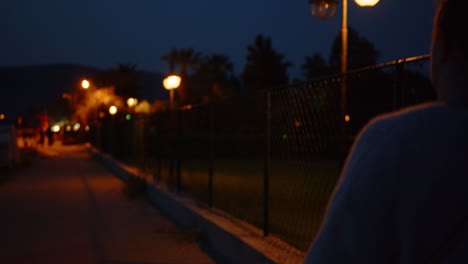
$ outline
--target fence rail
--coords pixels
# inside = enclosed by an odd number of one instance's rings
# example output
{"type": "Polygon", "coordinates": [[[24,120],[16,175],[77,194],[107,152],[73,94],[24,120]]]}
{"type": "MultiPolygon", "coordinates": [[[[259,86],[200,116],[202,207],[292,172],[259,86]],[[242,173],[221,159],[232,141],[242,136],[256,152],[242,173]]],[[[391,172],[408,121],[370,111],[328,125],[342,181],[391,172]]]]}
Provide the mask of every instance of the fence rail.
{"type": "Polygon", "coordinates": [[[184,110],[158,113],[150,116],[139,116],[129,121],[121,118],[103,120],[100,132],[101,149],[124,161],[138,166],[152,173],[156,181],[164,183],[174,191],[187,193],[200,201],[217,208],[263,229],[265,235],[274,234],[294,246],[305,251],[319,229],[326,206],[340,173],[343,156],[340,150],[344,143],[348,149],[357,134],[370,119],[380,114],[436,99],[428,78],[428,55],[387,63],[349,72],[345,75],[333,76],[218,101],[184,110]],[[347,82],[347,113],[349,120],[341,127],[343,120],[340,109],[340,87],[343,80],[347,82]],[[347,142],[342,141],[342,128],[344,128],[347,142]]]}

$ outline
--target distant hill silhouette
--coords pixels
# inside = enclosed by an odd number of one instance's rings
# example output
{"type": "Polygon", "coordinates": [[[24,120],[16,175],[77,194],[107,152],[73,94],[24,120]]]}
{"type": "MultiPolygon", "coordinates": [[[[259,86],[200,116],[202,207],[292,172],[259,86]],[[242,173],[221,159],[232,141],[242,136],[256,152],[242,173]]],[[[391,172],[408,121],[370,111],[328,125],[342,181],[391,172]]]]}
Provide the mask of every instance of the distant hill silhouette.
{"type": "MultiPolygon", "coordinates": [[[[92,79],[105,69],[96,68],[88,66],[69,64],[48,64],[44,65],[32,65],[22,66],[0,67],[0,90],[2,94],[0,97],[0,113],[4,113],[7,117],[14,118],[20,113],[36,113],[43,110],[48,104],[65,93],[70,93],[74,86],[80,85],[80,80],[84,78],[92,79]]],[[[147,99],[150,103],[157,99],[165,99],[169,96],[162,86],[163,75],[158,73],[153,73],[145,71],[140,71],[143,82],[143,86],[138,92],[139,99],[147,99]]]]}

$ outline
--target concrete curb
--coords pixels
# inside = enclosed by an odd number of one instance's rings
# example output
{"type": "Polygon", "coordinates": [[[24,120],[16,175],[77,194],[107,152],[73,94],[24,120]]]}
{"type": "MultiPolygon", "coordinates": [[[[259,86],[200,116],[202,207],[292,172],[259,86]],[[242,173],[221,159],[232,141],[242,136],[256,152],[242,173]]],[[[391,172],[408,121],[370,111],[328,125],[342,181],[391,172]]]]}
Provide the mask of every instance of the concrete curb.
{"type": "Polygon", "coordinates": [[[191,229],[197,233],[200,244],[208,253],[214,255],[217,260],[223,263],[250,263],[254,264],[279,263],[303,263],[304,253],[277,238],[273,236],[264,237],[261,230],[251,225],[214,208],[209,208],[184,195],[168,191],[165,186],[153,182],[152,176],[143,174],[136,169],[115,160],[110,156],[99,152],[91,147],[88,147],[92,154],[97,159],[116,176],[125,181],[130,177],[134,177],[145,178],[147,182],[147,196],[151,203],[162,211],[173,221],[182,227],[191,229]]]}

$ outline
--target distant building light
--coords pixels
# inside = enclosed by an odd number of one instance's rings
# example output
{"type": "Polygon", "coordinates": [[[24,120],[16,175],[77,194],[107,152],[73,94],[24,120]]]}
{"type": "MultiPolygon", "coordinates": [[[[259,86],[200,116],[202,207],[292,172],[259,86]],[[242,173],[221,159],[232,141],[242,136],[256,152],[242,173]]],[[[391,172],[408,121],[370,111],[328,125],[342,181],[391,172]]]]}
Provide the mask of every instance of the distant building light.
{"type": "Polygon", "coordinates": [[[0,120],[4,120],[5,118],[5,114],[1,113],[3,114],[0,114],[0,120]]]}
{"type": "Polygon", "coordinates": [[[71,129],[72,129],[70,125],[67,125],[66,127],[66,131],[71,131],[71,129]]]}
{"type": "Polygon", "coordinates": [[[86,125],[85,127],[85,131],[89,131],[90,129],[89,125],[86,125]]]}
{"type": "Polygon", "coordinates": [[[76,123],[73,128],[74,131],[78,131],[80,128],[80,124],[78,123],[76,123]]]}
{"type": "Polygon", "coordinates": [[[348,115],[345,116],[345,121],[348,122],[350,122],[350,116],[348,115]]]}

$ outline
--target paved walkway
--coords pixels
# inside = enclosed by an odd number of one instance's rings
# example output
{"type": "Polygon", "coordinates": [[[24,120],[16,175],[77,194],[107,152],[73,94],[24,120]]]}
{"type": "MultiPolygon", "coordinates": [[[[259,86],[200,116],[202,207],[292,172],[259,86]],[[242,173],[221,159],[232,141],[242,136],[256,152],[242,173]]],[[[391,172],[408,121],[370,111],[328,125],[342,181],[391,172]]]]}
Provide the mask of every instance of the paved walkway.
{"type": "Polygon", "coordinates": [[[55,146],[45,149],[45,155],[36,157],[30,167],[22,168],[9,179],[0,185],[0,263],[14,264],[18,263],[73,264],[102,263],[119,264],[215,263],[198,246],[195,235],[190,231],[178,228],[144,200],[127,200],[122,193],[123,183],[103,168],[92,159],[84,146],[55,146]]]}

